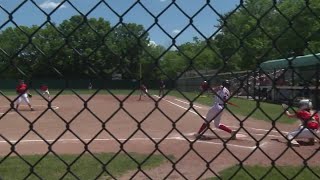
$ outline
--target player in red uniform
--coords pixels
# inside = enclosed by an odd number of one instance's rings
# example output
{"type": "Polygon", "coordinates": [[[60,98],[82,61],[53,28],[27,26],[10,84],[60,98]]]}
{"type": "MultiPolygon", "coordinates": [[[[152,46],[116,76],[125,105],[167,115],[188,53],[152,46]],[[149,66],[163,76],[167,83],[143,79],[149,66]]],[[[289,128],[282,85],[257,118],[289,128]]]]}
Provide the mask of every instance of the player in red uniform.
{"type": "Polygon", "coordinates": [[[31,111],[33,111],[34,110],[28,98],[28,87],[26,83],[22,80],[19,80],[19,84],[16,87],[16,91],[19,96],[18,100],[16,104],[16,110],[18,110],[20,103],[23,101],[28,104],[28,107],[29,105],[31,111]]]}
{"type": "Polygon", "coordinates": [[[139,101],[140,101],[142,96],[146,96],[148,94],[148,90],[146,86],[142,83],[140,86],[140,92],[139,101]]]}
{"type": "Polygon", "coordinates": [[[289,112],[285,106],[286,110],[285,112],[287,116],[292,117],[298,118],[301,122],[299,128],[294,131],[288,133],[287,137],[291,144],[296,145],[294,146],[299,146],[299,143],[294,139],[304,138],[309,139],[309,144],[314,144],[317,131],[319,128],[319,116],[317,112],[313,110],[312,109],[312,102],[308,99],[304,99],[299,101],[299,110],[295,113],[293,114],[289,112]]]}
{"type": "Polygon", "coordinates": [[[40,89],[43,95],[45,96],[45,94],[50,102],[51,97],[50,96],[49,90],[47,85],[43,84],[40,86],[40,89]]]}

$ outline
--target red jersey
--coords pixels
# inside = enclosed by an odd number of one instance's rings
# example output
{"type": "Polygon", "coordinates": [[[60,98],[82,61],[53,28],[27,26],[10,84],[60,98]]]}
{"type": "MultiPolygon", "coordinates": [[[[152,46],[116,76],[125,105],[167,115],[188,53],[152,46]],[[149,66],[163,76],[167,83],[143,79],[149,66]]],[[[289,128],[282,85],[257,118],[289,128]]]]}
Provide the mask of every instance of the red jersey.
{"type": "Polygon", "coordinates": [[[44,85],[41,85],[40,88],[41,91],[47,91],[48,90],[48,86],[44,85]]]}
{"type": "Polygon", "coordinates": [[[298,111],[296,115],[297,115],[297,116],[304,124],[307,128],[312,129],[318,129],[319,127],[319,115],[316,113],[314,114],[308,111],[304,110],[300,111],[298,111]]]}
{"type": "Polygon", "coordinates": [[[24,83],[17,85],[16,90],[16,92],[20,94],[25,93],[27,89],[27,85],[24,83]]]}

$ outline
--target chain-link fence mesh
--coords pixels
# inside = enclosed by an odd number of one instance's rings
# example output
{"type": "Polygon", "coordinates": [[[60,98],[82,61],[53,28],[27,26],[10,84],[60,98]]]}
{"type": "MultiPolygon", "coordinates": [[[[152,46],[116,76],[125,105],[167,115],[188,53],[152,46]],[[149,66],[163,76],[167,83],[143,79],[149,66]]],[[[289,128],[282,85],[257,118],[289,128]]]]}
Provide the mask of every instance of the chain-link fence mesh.
{"type": "MultiPolygon", "coordinates": [[[[226,6],[234,4],[227,12],[220,12],[224,5],[218,6],[219,1],[199,1],[197,9],[190,13],[187,2],[177,0],[152,2],[142,0],[123,2],[102,0],[91,2],[84,11],[80,1],[66,0],[59,1],[19,0],[13,1],[0,1],[1,17],[0,32],[0,86],[1,90],[0,147],[0,179],[47,179],[47,174],[39,171],[45,161],[55,159],[63,170],[57,169],[58,179],[116,179],[122,177],[112,168],[119,168],[115,164],[129,165],[119,157],[122,153],[133,163],[132,174],[124,178],[173,179],[202,179],[212,177],[237,179],[240,172],[253,179],[263,179],[276,173],[278,178],[287,179],[301,178],[301,174],[308,172],[311,178],[320,179],[318,163],[319,155],[318,135],[319,117],[303,99],[310,99],[316,111],[319,107],[319,60],[320,0],[280,1],[272,0],[228,2],[220,2],[226,6]],[[161,165],[165,170],[155,168],[158,173],[143,167],[154,160],[156,153],[166,160],[166,165],[161,165]],[[17,105],[26,99],[31,91],[33,103],[43,103],[38,107],[30,105],[30,109],[17,105]],[[21,170],[15,169],[17,176],[9,176],[6,167],[13,167],[21,163],[28,172],[19,174],[21,170]],[[218,18],[215,27],[202,28],[198,21],[213,21],[212,15],[218,18]],[[159,46],[149,38],[153,33],[169,41],[159,46]],[[288,120],[287,116],[300,119],[302,123],[296,131],[292,131],[294,121],[288,120]],[[172,34],[166,27],[171,23],[184,24],[172,34]],[[258,174],[246,165],[259,165],[268,166],[258,174]],[[99,169],[98,173],[88,177],[80,173],[86,169],[99,169]],[[232,130],[218,121],[225,118],[233,119],[232,130]],[[294,172],[284,172],[282,165],[295,165],[299,168],[294,172]],[[227,91],[221,84],[229,79],[230,95],[221,95],[227,91]],[[195,34],[192,40],[181,43],[181,39],[186,33],[190,40],[191,33],[195,34]],[[232,165],[238,165],[223,175],[220,171],[232,165]],[[118,122],[133,126],[133,131],[125,126],[113,126],[118,122]],[[109,158],[97,152],[114,152],[109,158]],[[165,3],[164,7],[155,10],[156,3],[165,3]],[[140,158],[132,150],[146,154],[144,158],[140,158]],[[149,24],[140,24],[140,19],[148,19],[149,24]],[[25,155],[40,154],[34,160],[25,155]],[[216,129],[224,130],[232,136],[226,138],[224,133],[216,129]],[[77,154],[69,160],[66,153],[77,154]],[[205,80],[215,91],[202,84],[205,80]],[[85,161],[84,167],[78,167],[80,161],[85,161]],[[89,154],[93,163],[84,159],[89,154]],[[152,118],[161,119],[161,122],[152,122],[152,118]],[[213,106],[204,110],[202,104],[213,106]],[[295,141],[301,137],[309,142],[295,141]],[[18,85],[18,79],[23,79],[26,86],[22,82],[18,85]],[[199,130],[193,127],[203,124],[199,130]],[[287,104],[284,109],[278,104],[287,104]],[[195,136],[188,134],[193,129],[195,136]],[[216,127],[208,127],[211,122],[216,127]],[[141,150],[144,145],[149,150],[141,150]],[[56,134],[50,134],[51,128],[56,134]],[[145,103],[140,108],[138,103],[145,103]],[[184,18],[175,20],[176,16],[184,18]]],[[[48,167],[48,172],[55,171],[53,167],[48,167]]]]}

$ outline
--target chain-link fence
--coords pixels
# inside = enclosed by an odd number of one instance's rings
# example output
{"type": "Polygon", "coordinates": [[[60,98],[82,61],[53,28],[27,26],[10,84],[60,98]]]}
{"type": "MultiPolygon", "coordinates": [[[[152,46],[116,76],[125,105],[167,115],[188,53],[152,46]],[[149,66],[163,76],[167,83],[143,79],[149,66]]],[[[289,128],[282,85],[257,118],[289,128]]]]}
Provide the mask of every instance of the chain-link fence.
{"type": "Polygon", "coordinates": [[[269,178],[282,179],[320,179],[319,159],[319,123],[318,110],[320,33],[320,0],[287,0],[203,1],[161,0],[152,2],[143,0],[121,2],[102,0],[86,2],[71,0],[52,1],[30,0],[0,1],[0,88],[0,179],[191,179],[217,178],[222,179],[242,178],[259,179],[269,178]],[[154,41],[157,36],[159,43],[154,41]]]}

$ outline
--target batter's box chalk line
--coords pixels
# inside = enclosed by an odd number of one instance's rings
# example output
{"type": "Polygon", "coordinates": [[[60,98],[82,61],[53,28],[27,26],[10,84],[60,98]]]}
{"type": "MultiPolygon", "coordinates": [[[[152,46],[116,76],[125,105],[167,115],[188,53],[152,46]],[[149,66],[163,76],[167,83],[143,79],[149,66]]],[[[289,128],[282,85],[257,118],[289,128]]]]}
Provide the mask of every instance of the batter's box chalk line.
{"type": "MultiPolygon", "coordinates": [[[[237,133],[236,136],[238,138],[245,138],[249,136],[246,135],[241,133],[237,133]]],[[[196,132],[192,133],[187,133],[183,135],[187,136],[195,136],[196,132]]],[[[216,137],[216,135],[212,134],[204,134],[204,136],[216,137]]]]}
{"type": "MultiPolygon", "coordinates": [[[[34,107],[47,107],[49,106],[43,105],[31,105],[34,107]]],[[[53,110],[56,110],[60,108],[57,106],[51,106],[53,110]]],[[[0,108],[9,108],[9,106],[0,106],[0,108]]],[[[6,114],[10,114],[11,115],[16,113],[14,112],[9,112],[6,114]]],[[[29,108],[27,105],[20,105],[20,107],[28,107],[29,108]]],[[[1,112],[0,111],[0,115],[3,115],[5,113],[1,112]]],[[[34,112],[38,110],[36,108],[35,111],[31,111],[29,112],[34,112]]]]}
{"type": "MultiPolygon", "coordinates": [[[[226,146],[229,147],[241,148],[246,149],[252,150],[257,148],[257,146],[249,146],[234,144],[230,143],[226,143],[226,146]]],[[[204,140],[198,140],[197,143],[209,144],[218,145],[223,145],[223,143],[221,142],[216,142],[204,140]]],[[[188,141],[185,138],[181,137],[174,137],[175,140],[188,141]]],[[[261,147],[266,146],[268,142],[264,142],[259,145],[259,147],[261,147]]],[[[193,140],[188,139],[191,141],[193,140]]]]}
{"type": "MultiPolygon", "coordinates": [[[[51,142],[56,141],[62,143],[80,143],[82,142],[78,139],[61,139],[57,140],[51,139],[47,139],[46,142],[51,142]]],[[[257,148],[257,146],[249,146],[239,145],[235,144],[227,143],[227,147],[231,147],[247,149],[252,150],[257,148]]],[[[41,139],[29,139],[25,140],[20,140],[19,143],[34,143],[45,142],[41,139]]],[[[171,137],[165,138],[165,140],[178,141],[186,141],[188,140],[184,138],[180,136],[181,137],[175,136],[177,137],[171,137]]],[[[208,141],[197,141],[197,143],[209,144],[218,145],[222,145],[223,143],[208,141]]],[[[128,140],[133,141],[150,141],[150,139],[148,138],[131,138],[128,140]]],[[[103,138],[101,139],[94,139],[93,141],[116,141],[112,138],[103,138]]],[[[126,141],[129,139],[125,138],[118,138],[119,141],[126,141]]],[[[7,141],[1,140],[0,138],[0,144],[7,144],[7,141]]],[[[260,143],[259,147],[265,146],[267,143],[268,142],[265,142],[261,144],[260,143]]],[[[82,141],[91,141],[93,140],[89,138],[85,139],[82,139],[82,141]]],[[[11,143],[15,143],[18,141],[16,140],[10,140],[11,143]]],[[[151,138],[154,140],[159,140],[163,138],[161,138],[151,138]]]]}

